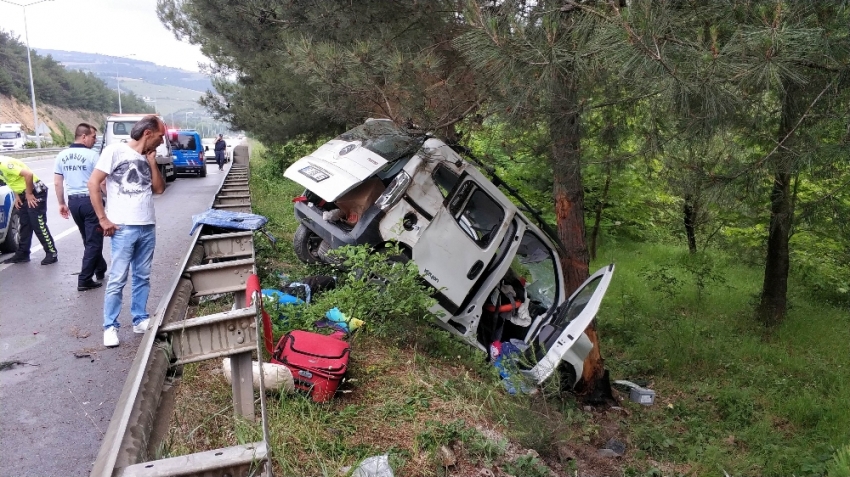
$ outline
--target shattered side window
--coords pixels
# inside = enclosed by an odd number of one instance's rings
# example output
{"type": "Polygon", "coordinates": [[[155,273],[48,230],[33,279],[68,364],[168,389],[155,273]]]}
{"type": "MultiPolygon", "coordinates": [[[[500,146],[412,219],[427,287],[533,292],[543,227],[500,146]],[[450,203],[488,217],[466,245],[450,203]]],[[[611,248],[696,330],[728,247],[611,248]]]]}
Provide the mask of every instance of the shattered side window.
{"type": "MultiPolygon", "coordinates": [[[[490,243],[504,220],[505,213],[501,206],[478,187],[471,187],[472,191],[467,201],[461,212],[455,217],[462,230],[482,248],[486,248],[490,243]]],[[[462,187],[472,183],[472,181],[467,181],[462,187]]],[[[464,194],[463,189],[459,193],[464,194]]]]}
{"type": "Polygon", "coordinates": [[[414,153],[421,147],[425,140],[425,135],[411,135],[397,126],[391,121],[377,120],[379,121],[369,121],[340,135],[336,139],[349,142],[359,141],[363,147],[379,155],[390,162],[414,153]]]}
{"type": "Polygon", "coordinates": [[[436,186],[444,198],[447,197],[458,181],[459,176],[443,165],[439,165],[433,172],[432,177],[436,186]]]}
{"type": "Polygon", "coordinates": [[[545,309],[549,309],[557,298],[557,285],[556,268],[554,264],[554,258],[550,250],[540,238],[529,229],[524,234],[516,255],[513,269],[527,281],[526,290],[531,301],[540,305],[545,309]]]}

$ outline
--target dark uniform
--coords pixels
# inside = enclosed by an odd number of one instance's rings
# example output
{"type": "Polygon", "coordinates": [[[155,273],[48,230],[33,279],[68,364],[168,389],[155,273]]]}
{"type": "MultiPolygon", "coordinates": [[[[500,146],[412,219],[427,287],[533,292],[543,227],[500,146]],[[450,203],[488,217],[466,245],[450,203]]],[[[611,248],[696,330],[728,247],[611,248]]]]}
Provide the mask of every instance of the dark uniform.
{"type": "Polygon", "coordinates": [[[6,183],[18,196],[20,224],[18,249],[13,257],[4,261],[4,263],[22,263],[30,261],[30,251],[33,232],[35,233],[46,253],[46,257],[41,262],[44,266],[58,261],[58,255],[56,247],[47,225],[47,197],[48,187],[32,172],[32,192],[37,202],[36,206],[32,207],[28,202],[25,193],[28,187],[25,177],[21,175],[22,170],[31,172],[27,166],[22,161],[6,156],[0,156],[0,173],[6,183]]]}
{"type": "Polygon", "coordinates": [[[220,134],[215,143],[214,148],[216,161],[218,165],[220,171],[223,170],[223,166],[225,162],[225,157],[226,143],[220,134]]]}
{"type": "MultiPolygon", "coordinates": [[[[93,276],[102,281],[105,275],[107,264],[102,254],[103,246],[103,233],[89,196],[87,184],[95,165],[99,158],[98,153],[83,144],[74,143],[67,149],[58,154],[55,161],[54,173],[62,179],[63,188],[68,198],[67,207],[81,234],[84,246],[84,251],[81,269],[78,279],[78,290],[85,290],[99,287],[101,284],[93,281],[93,276]]],[[[63,201],[61,197],[59,201],[61,209],[63,201]]]]}

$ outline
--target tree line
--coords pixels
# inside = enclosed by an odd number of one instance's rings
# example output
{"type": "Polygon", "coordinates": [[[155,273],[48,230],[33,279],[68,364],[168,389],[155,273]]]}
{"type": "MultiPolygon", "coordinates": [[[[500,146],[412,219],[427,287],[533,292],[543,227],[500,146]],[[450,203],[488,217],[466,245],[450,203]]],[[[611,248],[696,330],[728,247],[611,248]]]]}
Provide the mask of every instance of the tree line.
{"type": "MultiPolygon", "coordinates": [[[[769,328],[780,324],[788,311],[789,274],[793,271],[824,299],[846,304],[850,299],[850,177],[846,151],[850,137],[850,28],[850,1],[719,0],[708,2],[652,1],[495,0],[361,1],[262,2],[231,8],[226,0],[159,0],[159,18],[178,36],[200,45],[214,63],[210,70],[218,94],[208,93],[202,102],[219,118],[270,143],[332,134],[370,117],[382,117],[430,131],[478,153],[480,158],[520,185],[548,215],[566,249],[562,259],[567,289],[575,289],[588,275],[589,261],[602,237],[681,242],[694,254],[707,247],[721,248],[763,267],[764,275],[753,317],[769,328]]],[[[591,382],[601,374],[601,366],[585,366],[585,382],[591,382]]]]}
{"type": "MultiPolygon", "coordinates": [[[[82,109],[106,113],[118,111],[118,93],[109,88],[106,83],[91,73],[75,70],[68,70],[50,56],[43,56],[31,51],[32,73],[37,103],[72,109],[82,109]]],[[[0,30],[0,94],[12,97],[23,103],[30,102],[30,87],[26,46],[12,33],[0,30]]],[[[122,91],[121,95],[122,109],[135,112],[154,112],[140,97],[130,92],[122,91]]]]}

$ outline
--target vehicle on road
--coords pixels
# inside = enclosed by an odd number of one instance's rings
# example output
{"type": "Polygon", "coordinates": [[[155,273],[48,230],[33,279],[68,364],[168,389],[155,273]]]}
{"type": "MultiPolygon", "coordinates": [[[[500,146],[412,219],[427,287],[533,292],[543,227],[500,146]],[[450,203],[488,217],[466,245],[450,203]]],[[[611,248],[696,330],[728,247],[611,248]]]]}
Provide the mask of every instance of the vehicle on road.
{"type": "Polygon", "coordinates": [[[18,211],[14,208],[15,194],[7,184],[0,177],[0,253],[11,253],[17,251],[20,226],[20,221],[18,211]]]}
{"type": "MultiPolygon", "coordinates": [[[[130,139],[130,132],[133,126],[146,115],[144,114],[115,114],[107,117],[106,126],[103,137],[103,147],[119,142],[128,142],[130,139]]],[[[166,182],[173,182],[176,178],[176,173],[171,149],[171,145],[168,140],[164,140],[162,144],[156,149],[156,159],[161,173],[166,182]]],[[[162,117],[158,116],[161,120],[165,123],[162,117]]]]}
{"type": "Polygon", "coordinates": [[[6,123],[4,124],[0,124],[0,151],[20,150],[24,148],[27,141],[27,137],[20,123],[6,123]]]}
{"type": "Polygon", "coordinates": [[[190,129],[168,130],[168,139],[171,145],[175,170],[177,173],[186,174],[195,174],[199,177],[206,177],[205,152],[201,137],[197,131],[190,129]]]}
{"type": "Polygon", "coordinates": [[[388,120],[370,120],[321,146],[318,150],[292,164],[283,175],[308,189],[295,202],[295,214],[300,223],[294,237],[294,250],[299,259],[308,263],[332,261],[327,251],[346,245],[367,244],[378,249],[394,244],[401,248],[405,260],[414,260],[424,280],[432,287],[437,304],[432,311],[438,316],[437,324],[473,346],[487,352],[496,344],[518,339],[528,346],[519,365],[523,374],[539,384],[559,370],[562,386],[571,390],[582,374],[584,360],[594,345],[584,332],[598,311],[614,270],[613,264],[600,269],[569,297],[565,293],[557,238],[540,229],[494,183],[443,141],[423,132],[404,130],[388,120]]]}

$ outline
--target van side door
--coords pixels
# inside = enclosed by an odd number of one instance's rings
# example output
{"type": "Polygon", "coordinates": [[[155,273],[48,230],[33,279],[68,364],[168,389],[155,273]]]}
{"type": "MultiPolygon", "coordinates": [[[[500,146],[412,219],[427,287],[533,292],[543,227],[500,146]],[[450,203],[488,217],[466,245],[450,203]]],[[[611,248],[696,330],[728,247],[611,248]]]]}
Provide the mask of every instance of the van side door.
{"type": "Polygon", "coordinates": [[[413,258],[425,279],[438,290],[436,297],[440,305],[454,315],[493,258],[508,225],[516,212],[516,208],[500,194],[496,188],[484,178],[465,172],[461,177],[433,219],[424,231],[412,250],[413,258]]]}

